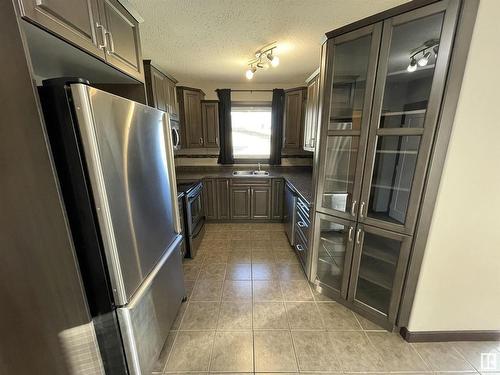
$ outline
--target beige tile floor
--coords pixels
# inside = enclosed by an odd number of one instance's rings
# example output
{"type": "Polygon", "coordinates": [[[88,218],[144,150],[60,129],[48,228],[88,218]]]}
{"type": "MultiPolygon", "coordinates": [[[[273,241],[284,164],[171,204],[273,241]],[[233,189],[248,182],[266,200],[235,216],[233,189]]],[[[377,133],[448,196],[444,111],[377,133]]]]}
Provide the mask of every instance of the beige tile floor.
{"type": "Polygon", "coordinates": [[[396,334],[387,332],[344,307],[312,291],[287,240],[282,224],[209,224],[196,259],[185,261],[184,267],[188,299],[182,306],[170,333],[154,373],[303,373],[441,373],[467,373],[488,372],[481,370],[481,353],[491,353],[497,360],[490,369],[491,374],[500,372],[500,342],[465,342],[408,344],[396,334]]]}

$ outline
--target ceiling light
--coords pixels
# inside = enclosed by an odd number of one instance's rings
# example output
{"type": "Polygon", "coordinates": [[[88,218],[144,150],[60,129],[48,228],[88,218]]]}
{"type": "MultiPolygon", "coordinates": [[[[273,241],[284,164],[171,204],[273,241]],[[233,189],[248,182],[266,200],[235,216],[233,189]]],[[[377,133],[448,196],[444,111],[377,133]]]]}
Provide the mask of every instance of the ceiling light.
{"type": "Polygon", "coordinates": [[[278,66],[280,61],[278,56],[274,56],[271,50],[271,52],[267,54],[267,57],[273,67],[277,67],[278,66]]]}
{"type": "Polygon", "coordinates": [[[423,55],[417,62],[420,67],[423,67],[427,65],[429,61],[431,55],[432,54],[428,51],[423,54],[423,55]]]}
{"type": "Polygon", "coordinates": [[[255,66],[251,66],[246,72],[245,74],[247,79],[250,80],[253,78],[254,74],[257,69],[255,66]]]}
{"type": "Polygon", "coordinates": [[[409,65],[408,64],[407,71],[409,72],[413,72],[417,70],[417,60],[416,62],[415,58],[412,58],[409,65]]]}

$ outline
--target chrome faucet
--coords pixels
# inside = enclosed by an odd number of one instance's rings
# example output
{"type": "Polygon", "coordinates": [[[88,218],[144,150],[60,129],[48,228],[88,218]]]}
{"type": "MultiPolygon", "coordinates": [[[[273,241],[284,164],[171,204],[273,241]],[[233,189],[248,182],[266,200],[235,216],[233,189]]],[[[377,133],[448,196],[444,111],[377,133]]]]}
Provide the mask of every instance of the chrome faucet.
{"type": "Polygon", "coordinates": [[[259,161],[258,166],[259,173],[261,170],[261,164],[259,161]]]}

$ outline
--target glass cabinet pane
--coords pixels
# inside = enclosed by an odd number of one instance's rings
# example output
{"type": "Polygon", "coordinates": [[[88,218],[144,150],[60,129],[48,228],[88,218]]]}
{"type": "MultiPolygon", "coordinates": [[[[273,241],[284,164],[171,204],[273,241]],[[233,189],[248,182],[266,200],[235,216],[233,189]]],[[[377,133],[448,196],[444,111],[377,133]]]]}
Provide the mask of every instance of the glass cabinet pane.
{"type": "Polygon", "coordinates": [[[333,68],[333,81],[331,94],[330,111],[330,120],[328,126],[328,130],[359,130],[361,125],[361,117],[364,104],[364,97],[369,63],[369,59],[371,44],[371,34],[350,41],[335,45],[333,68]]]}
{"type": "Polygon", "coordinates": [[[370,196],[367,213],[369,217],[399,224],[404,224],[405,222],[410,195],[417,158],[420,141],[420,136],[379,136],[377,140],[376,152],[370,189],[370,196]]]}
{"type": "Polygon", "coordinates": [[[359,136],[330,136],[327,140],[325,169],[324,176],[322,204],[323,207],[343,212],[349,211],[352,204],[352,197],[355,180],[356,166],[359,147],[359,136]]]}
{"type": "MultiPolygon", "coordinates": [[[[346,261],[346,255],[350,254],[350,248],[351,242],[349,239],[349,226],[341,224],[336,221],[320,218],[320,229],[317,266],[317,278],[323,283],[338,291],[341,291],[344,272],[344,268],[346,261]]],[[[346,266],[350,267],[349,261],[346,266]]]]}
{"type": "Polygon", "coordinates": [[[355,299],[385,314],[388,315],[394,280],[395,276],[402,243],[401,241],[388,238],[375,234],[369,232],[365,232],[361,253],[361,257],[355,295],[355,299]]]}
{"type": "Polygon", "coordinates": [[[392,36],[390,44],[390,49],[379,128],[422,128],[430,94],[433,80],[435,64],[439,51],[439,43],[444,16],[443,12],[395,26],[392,31],[392,36]]]}

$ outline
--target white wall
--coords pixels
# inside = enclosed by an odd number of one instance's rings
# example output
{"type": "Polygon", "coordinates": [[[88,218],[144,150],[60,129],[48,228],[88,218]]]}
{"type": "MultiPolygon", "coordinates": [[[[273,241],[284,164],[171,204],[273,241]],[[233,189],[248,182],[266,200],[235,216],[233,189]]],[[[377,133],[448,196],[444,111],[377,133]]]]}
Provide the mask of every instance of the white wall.
{"type": "Polygon", "coordinates": [[[500,53],[499,30],[500,0],[481,0],[471,45],[453,129],[422,267],[408,329],[412,331],[465,330],[500,330],[500,129],[500,53]]]}

